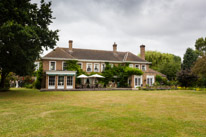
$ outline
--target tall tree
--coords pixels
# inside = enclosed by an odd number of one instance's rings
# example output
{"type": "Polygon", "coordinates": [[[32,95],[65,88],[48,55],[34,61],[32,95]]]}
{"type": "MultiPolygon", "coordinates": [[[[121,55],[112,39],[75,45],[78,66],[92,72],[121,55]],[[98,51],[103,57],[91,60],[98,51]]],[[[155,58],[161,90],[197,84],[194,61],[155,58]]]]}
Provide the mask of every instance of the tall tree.
{"type": "Polygon", "coordinates": [[[185,55],[184,53],[182,68],[184,70],[188,69],[189,71],[190,69],[194,64],[198,57],[198,56],[197,52],[190,48],[187,48],[185,55]]]}
{"type": "Polygon", "coordinates": [[[160,72],[166,75],[167,75],[168,79],[171,80],[176,78],[176,73],[180,70],[181,66],[181,58],[178,56],[172,55],[174,54],[163,53],[155,51],[146,51],[145,56],[146,60],[150,62],[152,62],[151,67],[151,68],[160,72]]]}
{"type": "Polygon", "coordinates": [[[198,58],[192,69],[192,72],[197,75],[198,75],[202,82],[203,82],[204,86],[206,86],[206,56],[204,56],[199,58],[198,58]]]}
{"type": "Polygon", "coordinates": [[[36,3],[31,3],[30,0],[1,0],[0,3],[0,69],[1,77],[0,88],[3,88],[5,79],[9,72],[14,72],[19,75],[24,75],[29,73],[33,71],[34,62],[43,50],[43,48],[47,49],[50,48],[54,48],[58,39],[58,30],[51,30],[47,27],[52,23],[53,16],[52,18],[51,2],[46,3],[44,0],[41,0],[39,7],[36,3]]]}
{"type": "Polygon", "coordinates": [[[197,39],[195,44],[196,50],[198,50],[201,56],[202,56],[206,55],[206,36],[204,39],[203,37],[198,39],[197,39]]]}

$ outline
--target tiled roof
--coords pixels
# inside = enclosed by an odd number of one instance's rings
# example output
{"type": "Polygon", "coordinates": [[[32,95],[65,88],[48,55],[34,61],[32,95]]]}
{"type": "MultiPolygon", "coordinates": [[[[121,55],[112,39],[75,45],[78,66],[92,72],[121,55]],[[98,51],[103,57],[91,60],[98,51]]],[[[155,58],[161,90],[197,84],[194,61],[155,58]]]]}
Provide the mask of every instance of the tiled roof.
{"type": "Polygon", "coordinates": [[[145,73],[154,73],[163,77],[165,77],[167,76],[163,74],[150,68],[148,68],[149,70],[145,73]]]}
{"type": "Polygon", "coordinates": [[[83,60],[99,60],[112,61],[116,61],[137,62],[141,62],[150,63],[145,60],[144,60],[130,52],[115,52],[115,53],[112,51],[99,50],[83,49],[79,49],[73,48],[71,53],[69,50],[69,48],[60,48],[58,47],[51,52],[44,56],[43,59],[46,58],[61,58],[83,60]]]}

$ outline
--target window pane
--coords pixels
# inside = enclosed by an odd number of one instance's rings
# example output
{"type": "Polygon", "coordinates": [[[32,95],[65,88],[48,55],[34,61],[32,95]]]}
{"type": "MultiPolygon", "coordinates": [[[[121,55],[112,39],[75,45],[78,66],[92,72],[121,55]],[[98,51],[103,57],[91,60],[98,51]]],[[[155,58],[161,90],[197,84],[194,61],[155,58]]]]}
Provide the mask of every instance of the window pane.
{"type": "Polygon", "coordinates": [[[55,70],[55,62],[51,62],[50,66],[50,70],[55,70]]]}
{"type": "Polygon", "coordinates": [[[140,87],[140,83],[141,79],[139,77],[138,79],[138,84],[140,87]]]}
{"type": "Polygon", "coordinates": [[[66,69],[67,67],[67,63],[65,61],[63,64],[63,70],[68,70],[66,69]]]}
{"type": "Polygon", "coordinates": [[[73,76],[67,76],[67,85],[72,86],[73,84],[73,76]]]}
{"type": "Polygon", "coordinates": [[[95,72],[99,72],[99,64],[95,64],[94,66],[94,70],[95,72]]]}
{"type": "Polygon", "coordinates": [[[146,66],[144,65],[142,65],[142,70],[145,71],[146,70],[146,66]]]}
{"type": "Polygon", "coordinates": [[[93,70],[91,68],[91,64],[87,64],[87,72],[91,72],[93,70]]]}
{"type": "Polygon", "coordinates": [[[49,86],[54,86],[55,84],[55,76],[49,76],[49,86]]]}
{"type": "Polygon", "coordinates": [[[64,76],[58,76],[58,85],[64,85],[64,76]]]}

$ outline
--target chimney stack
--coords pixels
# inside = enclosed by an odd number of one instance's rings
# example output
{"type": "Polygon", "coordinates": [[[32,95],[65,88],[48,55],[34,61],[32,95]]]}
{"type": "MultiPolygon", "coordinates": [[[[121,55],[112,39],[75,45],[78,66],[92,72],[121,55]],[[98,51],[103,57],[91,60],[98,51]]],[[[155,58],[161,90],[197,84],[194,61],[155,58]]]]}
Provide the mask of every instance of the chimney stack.
{"type": "Polygon", "coordinates": [[[140,54],[141,58],[145,60],[145,45],[141,45],[140,48],[140,54]]]}
{"type": "Polygon", "coordinates": [[[72,52],[73,41],[71,40],[69,40],[69,52],[72,52]]]}
{"type": "Polygon", "coordinates": [[[113,48],[113,52],[116,53],[117,51],[117,45],[114,41],[113,48]]]}

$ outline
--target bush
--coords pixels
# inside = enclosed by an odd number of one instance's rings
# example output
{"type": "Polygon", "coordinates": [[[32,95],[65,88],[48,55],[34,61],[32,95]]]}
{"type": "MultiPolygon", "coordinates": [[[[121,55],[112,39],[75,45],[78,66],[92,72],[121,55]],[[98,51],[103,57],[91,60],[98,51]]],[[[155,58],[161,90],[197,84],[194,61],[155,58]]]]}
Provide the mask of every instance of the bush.
{"type": "Polygon", "coordinates": [[[35,86],[32,84],[25,84],[24,86],[27,88],[33,88],[35,86]]]}
{"type": "Polygon", "coordinates": [[[36,74],[36,79],[34,83],[33,84],[34,86],[33,87],[37,89],[41,89],[41,85],[43,77],[43,67],[41,62],[39,69],[38,71],[37,69],[35,76],[36,74]]]}

